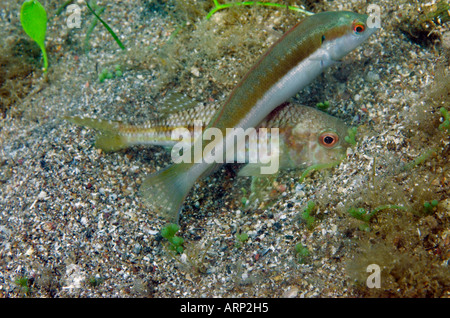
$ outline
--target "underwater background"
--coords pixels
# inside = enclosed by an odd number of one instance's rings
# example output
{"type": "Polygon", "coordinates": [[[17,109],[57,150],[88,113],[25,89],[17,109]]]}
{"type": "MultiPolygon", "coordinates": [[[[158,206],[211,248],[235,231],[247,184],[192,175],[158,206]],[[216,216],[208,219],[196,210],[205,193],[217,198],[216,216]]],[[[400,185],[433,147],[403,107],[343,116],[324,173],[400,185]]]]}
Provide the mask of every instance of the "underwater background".
{"type": "MultiPolygon", "coordinates": [[[[350,127],[357,127],[354,144],[341,164],[322,169],[284,171],[269,178],[237,177],[239,164],[227,165],[196,183],[185,202],[179,226],[172,226],[145,205],[138,191],[146,176],[170,164],[170,153],[162,147],[137,146],[109,154],[94,147],[96,131],[70,124],[63,116],[85,116],[140,124],[162,113],[161,102],[170,92],[182,93],[202,103],[221,104],[260,55],[305,15],[296,10],[262,5],[230,6],[213,12],[215,5],[239,1],[187,0],[89,1],[40,1],[47,14],[45,41],[48,68],[45,72],[42,48],[25,33],[20,17],[22,1],[0,2],[0,297],[450,297],[450,216],[450,166],[449,79],[450,38],[448,1],[370,1],[380,9],[381,30],[292,98],[297,103],[314,106],[344,121],[350,127]],[[368,267],[378,265],[380,286],[370,286],[368,267]]],[[[272,1],[314,12],[345,10],[367,14],[368,1],[272,1]]]]}

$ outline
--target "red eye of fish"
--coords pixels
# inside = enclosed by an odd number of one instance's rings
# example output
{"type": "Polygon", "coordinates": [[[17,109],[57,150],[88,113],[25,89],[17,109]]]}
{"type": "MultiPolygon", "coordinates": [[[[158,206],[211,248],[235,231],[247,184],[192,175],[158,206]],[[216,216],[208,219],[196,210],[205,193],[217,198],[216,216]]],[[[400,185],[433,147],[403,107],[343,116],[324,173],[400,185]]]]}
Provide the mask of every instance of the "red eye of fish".
{"type": "Polygon", "coordinates": [[[327,148],[331,148],[336,145],[339,139],[339,138],[336,133],[331,132],[327,132],[322,134],[319,136],[319,143],[323,146],[327,148]]]}
{"type": "Polygon", "coordinates": [[[365,31],[365,25],[360,23],[354,23],[353,26],[353,31],[357,34],[359,34],[365,31]]]}

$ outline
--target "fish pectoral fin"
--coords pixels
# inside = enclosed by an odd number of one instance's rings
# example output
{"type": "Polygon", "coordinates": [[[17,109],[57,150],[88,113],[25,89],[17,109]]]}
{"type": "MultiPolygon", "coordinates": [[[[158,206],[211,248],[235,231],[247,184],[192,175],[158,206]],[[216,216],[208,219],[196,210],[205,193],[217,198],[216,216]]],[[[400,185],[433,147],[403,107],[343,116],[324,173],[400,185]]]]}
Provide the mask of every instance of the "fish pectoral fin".
{"type": "Polygon", "coordinates": [[[318,56],[310,59],[313,61],[321,62],[320,63],[321,67],[323,68],[338,64],[338,65],[342,63],[342,60],[338,60],[334,59],[329,56],[325,56],[318,56]]]}
{"type": "Polygon", "coordinates": [[[181,207],[185,198],[188,194],[195,180],[190,179],[188,173],[189,165],[182,163],[179,164],[174,164],[147,177],[144,181],[140,189],[141,195],[148,206],[152,208],[155,208],[160,215],[172,222],[178,223],[181,207]]]}

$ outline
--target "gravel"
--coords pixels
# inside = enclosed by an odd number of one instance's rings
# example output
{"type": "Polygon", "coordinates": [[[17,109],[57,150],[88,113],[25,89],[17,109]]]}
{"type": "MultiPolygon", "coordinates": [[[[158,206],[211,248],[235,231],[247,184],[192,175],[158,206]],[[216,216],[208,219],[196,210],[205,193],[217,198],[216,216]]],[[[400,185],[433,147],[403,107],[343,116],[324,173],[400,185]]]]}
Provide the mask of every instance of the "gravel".
{"type": "MultiPolygon", "coordinates": [[[[102,16],[120,36],[128,50],[122,53],[105,28],[98,24],[91,35],[89,55],[83,49],[85,32],[91,20],[81,0],[83,24],[81,29],[67,29],[65,12],[49,21],[47,39],[51,63],[47,82],[39,71],[32,77],[34,92],[15,105],[0,122],[0,297],[366,297],[372,293],[348,271],[348,266],[364,249],[364,243],[382,240],[376,233],[383,233],[386,220],[381,218],[370,225],[371,233],[359,229],[360,223],[345,212],[349,205],[357,203],[366,208],[375,208],[379,202],[412,204],[408,197],[402,203],[390,192],[368,194],[374,170],[379,180],[409,179],[396,168],[421,154],[428,143],[439,146],[438,157],[417,168],[425,174],[432,170],[432,192],[441,202],[432,218],[438,223],[429,232],[441,253],[425,265],[449,269],[449,167],[440,160],[449,150],[449,138],[435,129],[435,137],[421,141],[408,133],[415,124],[415,110],[426,104],[440,68],[449,69],[438,47],[418,45],[398,30],[395,12],[401,9],[401,5],[392,6],[389,1],[376,1],[382,8],[383,30],[295,98],[306,104],[330,100],[330,113],[343,119],[350,125],[359,125],[357,146],[349,151],[348,159],[336,168],[313,173],[300,185],[298,171],[282,172],[262,194],[264,199],[245,208],[241,200],[250,190],[251,179],[236,177],[237,166],[228,166],[197,183],[186,201],[178,234],[185,239],[184,254],[174,254],[159,233],[166,222],[147,208],[139,196],[139,187],[146,175],[169,164],[171,159],[165,149],[157,147],[136,147],[115,153],[104,153],[93,146],[95,131],[74,126],[62,119],[66,115],[82,115],[139,123],[155,115],[160,97],[170,90],[184,91],[192,97],[209,102],[223,100],[247,64],[254,57],[245,52],[229,52],[232,57],[227,61],[227,37],[218,37],[224,42],[219,51],[225,61],[203,59],[204,49],[187,52],[188,56],[166,57],[175,44],[188,47],[187,39],[200,40],[206,23],[217,23],[223,30],[230,19],[239,19],[231,13],[220,12],[213,21],[188,20],[186,30],[174,37],[185,13],[170,0],[167,5],[183,14],[168,14],[151,1],[101,3],[107,8],[102,16]],[[309,200],[317,201],[316,225],[309,230],[300,217],[309,200]],[[104,67],[113,70],[116,63],[122,67],[123,75],[100,83],[97,77],[104,67]],[[309,255],[300,262],[295,252],[297,243],[309,249],[309,255]],[[213,77],[221,72],[229,81],[221,83],[213,77]],[[241,243],[235,236],[246,232],[249,238],[241,243]]],[[[260,15],[265,17],[256,28],[271,26],[277,31],[287,29],[293,18],[282,10],[246,8],[239,12],[251,22],[260,15]]],[[[2,36],[10,41],[23,36],[18,16],[20,5],[13,0],[0,5],[2,36]]],[[[365,11],[365,1],[333,1],[321,5],[316,9],[365,11]]],[[[277,38],[270,33],[261,44],[254,44],[248,49],[259,52],[277,38]]],[[[449,296],[449,286],[439,282],[441,293],[430,296],[449,296]]],[[[383,289],[380,295],[405,296],[401,291],[383,289]]],[[[402,254],[416,255],[404,239],[402,254]]],[[[48,8],[58,8],[52,1],[41,1],[48,8]]],[[[418,222],[415,215],[407,215],[407,221],[418,222]]],[[[214,37],[214,28],[210,29],[204,36],[214,37]]],[[[438,281],[431,278],[430,286],[438,281]]]]}

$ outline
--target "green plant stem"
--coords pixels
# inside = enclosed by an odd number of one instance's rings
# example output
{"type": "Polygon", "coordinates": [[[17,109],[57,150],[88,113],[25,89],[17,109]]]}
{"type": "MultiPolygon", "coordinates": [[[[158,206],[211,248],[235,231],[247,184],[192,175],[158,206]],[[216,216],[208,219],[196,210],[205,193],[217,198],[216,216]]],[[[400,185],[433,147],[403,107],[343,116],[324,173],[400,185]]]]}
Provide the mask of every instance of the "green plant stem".
{"type": "Polygon", "coordinates": [[[171,43],[173,40],[178,34],[181,30],[183,28],[186,26],[186,22],[184,22],[176,28],[174,32],[172,32],[171,36],[170,34],[168,41],[167,39],[167,43],[171,43]]]}
{"type": "Polygon", "coordinates": [[[404,206],[396,205],[383,205],[376,208],[371,212],[369,213],[370,217],[372,217],[379,211],[386,209],[392,209],[403,210],[407,210],[404,206]]]}
{"type": "Polygon", "coordinates": [[[297,7],[293,6],[289,6],[282,4],[267,2],[253,1],[237,2],[233,3],[219,4],[217,0],[213,0],[215,7],[206,15],[206,19],[208,19],[216,12],[222,9],[231,8],[229,7],[246,6],[253,6],[257,5],[271,7],[282,8],[286,8],[290,10],[300,12],[306,15],[313,15],[313,13],[307,11],[297,7]]]}
{"type": "Polygon", "coordinates": [[[366,210],[362,208],[357,208],[359,209],[353,208],[349,209],[349,211],[350,215],[357,219],[358,219],[365,222],[370,222],[370,221],[375,215],[377,213],[382,210],[387,209],[408,210],[404,207],[405,206],[385,204],[387,205],[382,205],[378,207],[377,207],[370,212],[366,212],[366,210]]]}
{"type": "Polygon", "coordinates": [[[40,47],[43,55],[44,66],[43,70],[45,74],[48,70],[48,59],[45,47],[45,45],[43,45],[39,44],[40,47]]]}
{"type": "Polygon", "coordinates": [[[317,164],[309,166],[302,174],[299,180],[299,183],[302,183],[305,178],[313,171],[324,169],[328,169],[338,165],[341,163],[341,160],[337,161],[335,161],[330,163],[322,164],[317,164]]]}
{"type": "Polygon", "coordinates": [[[74,0],[68,0],[60,6],[55,13],[56,16],[60,14],[61,14],[61,13],[66,7],[74,2],[74,0]]]}
{"type": "Polygon", "coordinates": [[[448,111],[443,107],[442,108],[441,106],[440,111],[443,117],[444,121],[439,125],[439,129],[443,131],[446,130],[447,130],[448,133],[450,133],[450,116],[448,111]]]}
{"type": "Polygon", "coordinates": [[[404,170],[409,170],[422,163],[425,161],[437,152],[436,149],[433,148],[428,150],[425,153],[419,156],[411,162],[407,163],[404,167],[404,170]]]}
{"type": "MultiPolygon", "coordinates": [[[[89,42],[90,36],[92,33],[99,20],[95,18],[94,18],[86,33],[84,44],[84,49],[86,54],[88,54],[89,50],[89,42]]],[[[105,9],[104,7],[101,7],[95,10],[97,10],[97,15],[99,16],[103,13],[105,9]]]]}
{"type": "Polygon", "coordinates": [[[122,50],[123,50],[127,49],[125,47],[118,37],[110,27],[101,19],[91,7],[87,1],[85,1],[86,4],[88,8],[91,12],[103,25],[108,31],[111,35],[122,50]]]}

